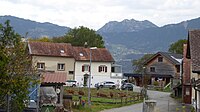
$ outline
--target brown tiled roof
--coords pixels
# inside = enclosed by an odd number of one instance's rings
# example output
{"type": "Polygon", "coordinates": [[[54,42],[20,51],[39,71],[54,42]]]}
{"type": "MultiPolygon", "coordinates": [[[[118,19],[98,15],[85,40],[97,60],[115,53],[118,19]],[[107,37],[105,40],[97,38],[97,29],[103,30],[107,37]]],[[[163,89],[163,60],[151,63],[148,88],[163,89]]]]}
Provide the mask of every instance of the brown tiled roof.
{"type": "MultiPolygon", "coordinates": [[[[82,61],[89,61],[90,59],[90,48],[78,47],[74,47],[70,45],[72,44],[66,43],[59,43],[41,42],[29,42],[28,45],[29,49],[29,53],[32,55],[43,56],[56,56],[69,57],[73,57],[77,60],[82,61]]],[[[105,48],[97,48],[92,50],[92,61],[112,62],[114,62],[114,60],[112,56],[109,51],[105,48]]]]}
{"type": "Polygon", "coordinates": [[[200,74],[200,30],[190,30],[189,33],[188,38],[188,42],[187,57],[190,58],[191,58],[192,70],[192,72],[199,72],[200,74]]]}
{"type": "Polygon", "coordinates": [[[43,42],[28,42],[29,52],[32,55],[47,56],[56,56],[69,57],[73,57],[73,51],[72,51],[73,49],[71,45],[72,44],[66,43],[59,43],[43,42]]]}
{"type": "MultiPolygon", "coordinates": [[[[98,61],[107,62],[114,62],[114,60],[112,56],[109,51],[105,48],[96,48],[98,49],[93,49],[91,50],[92,54],[92,61],[95,61],[100,62],[98,61]]],[[[90,48],[78,47],[73,47],[74,51],[74,56],[76,60],[83,61],[89,61],[90,59],[90,48]]]]}
{"type": "Polygon", "coordinates": [[[65,84],[65,83],[67,79],[67,73],[57,72],[45,72],[47,73],[43,73],[42,76],[42,84],[53,84],[51,83],[56,84],[54,83],[59,84],[65,84]]]}

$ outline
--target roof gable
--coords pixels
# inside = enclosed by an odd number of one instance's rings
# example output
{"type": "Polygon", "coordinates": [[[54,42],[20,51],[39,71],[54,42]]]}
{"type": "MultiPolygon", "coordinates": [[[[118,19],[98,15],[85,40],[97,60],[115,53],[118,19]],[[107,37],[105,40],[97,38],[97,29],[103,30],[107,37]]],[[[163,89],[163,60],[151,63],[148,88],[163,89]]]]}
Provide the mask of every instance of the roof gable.
{"type": "Polygon", "coordinates": [[[145,60],[144,65],[146,65],[153,60],[160,56],[164,57],[166,59],[174,65],[180,65],[180,61],[182,60],[182,55],[180,54],[171,53],[165,52],[158,52],[150,58],[146,61],[145,60]]]}

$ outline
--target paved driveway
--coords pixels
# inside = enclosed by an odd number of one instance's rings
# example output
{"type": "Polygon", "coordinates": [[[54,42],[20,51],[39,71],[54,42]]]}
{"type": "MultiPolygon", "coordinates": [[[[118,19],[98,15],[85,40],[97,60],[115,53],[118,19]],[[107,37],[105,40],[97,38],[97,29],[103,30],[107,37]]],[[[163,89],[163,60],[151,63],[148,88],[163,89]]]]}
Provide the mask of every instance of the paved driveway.
{"type": "MultiPolygon", "coordinates": [[[[170,93],[156,91],[152,91],[148,90],[147,93],[150,99],[156,100],[157,104],[156,103],[156,108],[157,112],[176,112],[176,108],[179,107],[181,108],[181,104],[173,99],[173,98],[170,97],[170,93]]],[[[143,104],[141,103],[137,104],[136,104],[129,106],[128,106],[117,108],[101,111],[102,112],[142,112],[142,110],[143,104]]]]}

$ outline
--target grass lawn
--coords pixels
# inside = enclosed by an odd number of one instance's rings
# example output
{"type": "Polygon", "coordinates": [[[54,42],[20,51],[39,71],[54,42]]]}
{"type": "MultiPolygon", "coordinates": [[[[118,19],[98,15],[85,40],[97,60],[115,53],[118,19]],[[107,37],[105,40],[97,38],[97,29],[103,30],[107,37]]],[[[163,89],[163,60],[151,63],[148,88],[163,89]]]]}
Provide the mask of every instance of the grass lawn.
{"type": "Polygon", "coordinates": [[[79,98],[78,91],[83,91],[84,93],[84,94],[81,99],[81,100],[85,102],[85,104],[84,106],[80,105],[76,106],[72,106],[72,108],[73,112],[98,112],[102,110],[107,109],[115,108],[129,105],[142,102],[142,100],[137,99],[137,101],[127,102],[125,104],[125,98],[123,98],[123,102],[121,105],[121,98],[120,98],[118,93],[122,93],[127,95],[128,99],[131,99],[129,98],[135,96],[139,93],[135,93],[131,91],[122,91],[114,89],[110,89],[104,88],[98,90],[95,88],[91,88],[91,104],[92,104],[90,108],[89,109],[88,102],[88,88],[79,88],[65,87],[65,91],[64,94],[68,94],[69,95],[70,93],[66,92],[69,90],[74,91],[74,94],[72,95],[73,97],[73,101],[79,101],[79,98]],[[97,97],[97,92],[102,93],[107,95],[107,97],[97,97]],[[114,93],[113,94],[113,96],[111,99],[110,92],[114,93]]]}
{"type": "Polygon", "coordinates": [[[98,112],[102,110],[114,108],[123,107],[121,106],[126,106],[138,103],[141,103],[143,101],[136,101],[138,102],[123,104],[112,104],[98,103],[92,103],[91,108],[88,107],[88,105],[83,106],[85,107],[80,106],[76,108],[73,108],[73,112],[98,112]]]}

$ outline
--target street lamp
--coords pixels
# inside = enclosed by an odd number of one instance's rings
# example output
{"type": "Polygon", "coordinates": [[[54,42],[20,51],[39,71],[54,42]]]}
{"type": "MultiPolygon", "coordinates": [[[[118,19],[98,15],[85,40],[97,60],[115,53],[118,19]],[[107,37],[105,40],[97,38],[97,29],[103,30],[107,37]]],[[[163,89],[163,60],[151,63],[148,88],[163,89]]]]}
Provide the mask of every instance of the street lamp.
{"type": "Polygon", "coordinates": [[[144,88],[144,80],[145,70],[146,68],[147,67],[143,66],[143,70],[142,77],[142,85],[144,88]]]}
{"type": "Polygon", "coordinates": [[[90,50],[90,69],[89,80],[88,93],[88,104],[90,108],[91,102],[91,98],[90,94],[91,94],[90,90],[91,86],[90,88],[91,84],[91,75],[92,69],[91,65],[92,61],[92,50],[97,49],[97,47],[91,47],[90,50]]]}

